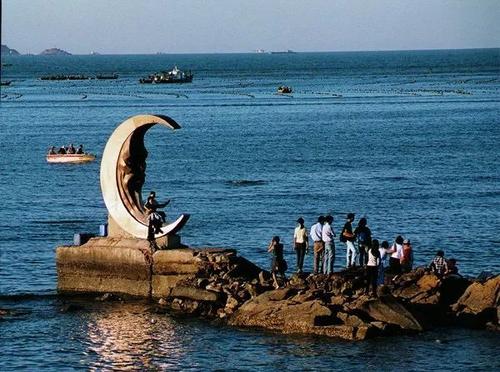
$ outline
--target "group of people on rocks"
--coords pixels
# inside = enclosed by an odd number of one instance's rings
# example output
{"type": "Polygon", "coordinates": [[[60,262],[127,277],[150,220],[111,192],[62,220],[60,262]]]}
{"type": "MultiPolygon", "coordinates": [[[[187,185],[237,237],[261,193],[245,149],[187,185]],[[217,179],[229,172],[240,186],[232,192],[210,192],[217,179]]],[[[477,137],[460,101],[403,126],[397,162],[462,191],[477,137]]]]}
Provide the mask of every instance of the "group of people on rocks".
{"type": "Polygon", "coordinates": [[[74,147],[72,143],[68,146],[61,146],[57,151],[55,146],[52,146],[49,150],[49,155],[53,155],[60,154],[58,155],[71,154],[84,154],[83,145],[79,145],[78,149],[74,147]]]}
{"type": "MultiPolygon", "coordinates": [[[[395,276],[412,271],[414,260],[413,250],[410,240],[398,235],[390,246],[387,240],[380,242],[372,237],[372,233],[365,217],[359,219],[357,226],[353,228],[355,213],[348,213],[339,237],[340,242],[345,243],[346,253],[346,268],[359,266],[365,268],[366,284],[366,292],[376,296],[377,285],[384,283],[384,277],[385,273],[395,276]],[[388,267],[386,268],[387,257],[389,257],[388,267]]],[[[296,255],[296,261],[297,273],[302,273],[305,255],[309,252],[309,237],[313,242],[313,274],[333,274],[336,253],[334,239],[337,235],[332,227],[334,219],[331,215],[317,217],[317,222],[313,224],[308,232],[302,217],[298,218],[293,237],[293,244],[296,255]]],[[[285,273],[288,267],[283,254],[283,246],[280,242],[279,236],[274,236],[267,249],[272,255],[271,273],[273,277],[274,285],[278,286],[277,274],[286,280],[285,273]]],[[[429,267],[430,271],[440,277],[453,274],[458,275],[455,259],[445,260],[443,251],[439,250],[429,267]]]]}

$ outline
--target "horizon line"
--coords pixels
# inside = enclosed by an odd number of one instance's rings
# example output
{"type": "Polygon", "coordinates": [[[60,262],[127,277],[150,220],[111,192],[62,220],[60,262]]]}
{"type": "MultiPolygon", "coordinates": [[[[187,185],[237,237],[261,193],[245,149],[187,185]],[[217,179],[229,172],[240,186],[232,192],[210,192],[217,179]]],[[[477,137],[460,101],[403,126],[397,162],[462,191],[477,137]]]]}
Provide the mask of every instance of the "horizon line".
{"type": "MultiPolygon", "coordinates": [[[[58,49],[70,53],[70,55],[61,55],[64,56],[87,56],[91,55],[96,56],[103,55],[110,56],[114,55],[118,56],[123,55],[203,55],[226,54],[259,54],[266,55],[278,52],[278,54],[290,54],[313,53],[353,53],[376,52],[407,52],[430,51],[471,50],[500,49],[500,45],[493,47],[478,47],[456,48],[434,48],[412,49],[396,49],[350,50],[314,50],[310,51],[284,50],[264,50],[264,52],[258,52],[258,49],[250,51],[216,52],[161,52],[163,51],[144,53],[111,53],[92,51],[88,53],[73,53],[69,52],[65,49],[55,47],[44,49],[58,49]]],[[[20,53],[19,56],[43,56],[39,53],[35,54],[29,52],[25,53],[20,53]]],[[[17,49],[8,47],[7,44],[1,44],[11,49],[17,49]]],[[[16,55],[5,55],[9,57],[13,57],[16,55]]],[[[55,55],[42,55],[45,56],[52,57],[55,55]]],[[[3,54],[2,58],[6,56],[3,54]]]]}

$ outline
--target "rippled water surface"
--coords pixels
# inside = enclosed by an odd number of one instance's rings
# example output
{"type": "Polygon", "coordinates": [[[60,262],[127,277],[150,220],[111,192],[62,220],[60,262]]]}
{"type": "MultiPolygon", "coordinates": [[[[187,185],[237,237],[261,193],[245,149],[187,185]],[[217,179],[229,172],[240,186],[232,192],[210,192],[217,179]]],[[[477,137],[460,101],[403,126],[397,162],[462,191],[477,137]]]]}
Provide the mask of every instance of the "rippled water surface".
{"type": "MultiPolygon", "coordinates": [[[[412,240],[418,265],[427,263],[439,247],[458,259],[461,272],[473,276],[484,270],[499,272],[500,189],[499,126],[500,51],[490,50],[362,53],[302,53],[290,55],[207,55],[11,57],[2,71],[2,80],[12,80],[11,86],[1,88],[0,133],[0,192],[4,201],[0,218],[0,307],[14,307],[18,314],[0,323],[0,369],[51,367],[94,368],[207,369],[358,369],[366,366],[395,371],[403,364],[418,370],[443,369],[450,363],[464,369],[491,369],[498,338],[488,333],[459,330],[432,333],[399,339],[379,340],[354,344],[314,338],[292,337],[213,326],[207,323],[176,319],[151,311],[149,304],[95,304],[85,300],[76,311],[61,313],[61,300],[53,297],[56,286],[54,247],[71,242],[74,232],[96,232],[107,216],[99,188],[99,161],[85,165],[49,165],[44,161],[48,146],[82,143],[99,157],[112,130],[127,117],[142,113],[159,113],[173,117],[183,128],[175,133],[162,128],[152,128],[145,139],[149,154],[145,192],[155,188],[160,198],[172,198],[169,217],[186,211],[193,216],[182,232],[185,243],[195,246],[229,246],[264,267],[269,263],[264,249],[272,235],[281,235],[293,269],[291,241],[295,219],[302,215],[309,227],[320,213],[333,213],[338,231],[348,210],[367,217],[375,237],[389,240],[399,233],[412,240]],[[196,74],[192,85],[139,85],[137,79],[156,71],[172,68],[175,64],[196,74]],[[78,73],[90,75],[116,72],[120,79],[52,82],[36,79],[45,74],[78,73]],[[293,86],[293,95],[276,95],[276,87],[283,84],[293,86]]],[[[337,267],[343,263],[343,248],[337,243],[337,267]]]]}

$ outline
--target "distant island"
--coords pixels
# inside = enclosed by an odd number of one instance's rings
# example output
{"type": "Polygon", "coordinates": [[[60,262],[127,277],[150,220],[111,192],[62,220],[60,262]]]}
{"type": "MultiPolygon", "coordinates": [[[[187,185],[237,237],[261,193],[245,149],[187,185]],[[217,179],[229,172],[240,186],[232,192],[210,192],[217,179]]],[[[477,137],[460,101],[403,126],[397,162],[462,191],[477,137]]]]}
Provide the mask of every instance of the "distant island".
{"type": "Polygon", "coordinates": [[[39,54],[41,55],[52,56],[59,55],[63,55],[67,56],[72,55],[72,54],[66,51],[56,48],[48,48],[50,49],[46,49],[39,54]]]}
{"type": "Polygon", "coordinates": [[[9,48],[7,45],[1,45],[1,54],[2,56],[9,55],[14,56],[20,55],[20,54],[17,50],[9,48]]]}

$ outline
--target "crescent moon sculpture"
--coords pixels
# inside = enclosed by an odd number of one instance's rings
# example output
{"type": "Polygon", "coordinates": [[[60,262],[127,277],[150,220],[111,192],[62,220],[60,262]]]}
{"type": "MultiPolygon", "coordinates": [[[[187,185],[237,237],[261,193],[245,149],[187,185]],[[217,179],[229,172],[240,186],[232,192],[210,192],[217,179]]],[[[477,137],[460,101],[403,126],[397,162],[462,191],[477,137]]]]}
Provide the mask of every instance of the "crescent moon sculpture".
{"type": "MultiPolygon", "coordinates": [[[[172,119],[163,115],[137,115],[126,120],[117,127],[109,139],[102,154],[100,181],[104,201],[110,215],[123,230],[135,237],[143,239],[147,239],[148,226],[147,217],[142,198],[142,188],[146,175],[146,160],[148,153],[144,145],[144,135],[152,127],[157,124],[165,126],[173,130],[180,129],[180,125],[172,119]]],[[[162,227],[162,233],[156,234],[155,239],[163,236],[176,233],[183,227],[189,218],[189,214],[183,214],[173,222],[162,227]]]]}

